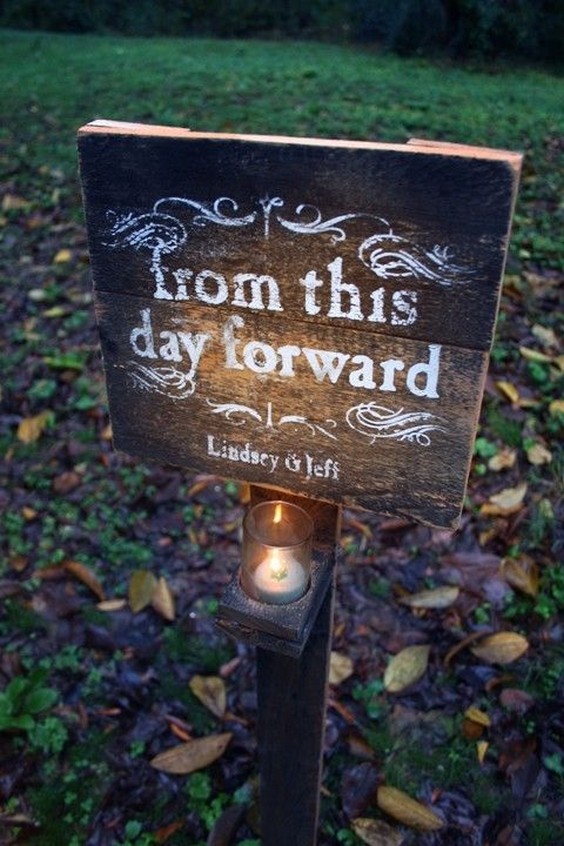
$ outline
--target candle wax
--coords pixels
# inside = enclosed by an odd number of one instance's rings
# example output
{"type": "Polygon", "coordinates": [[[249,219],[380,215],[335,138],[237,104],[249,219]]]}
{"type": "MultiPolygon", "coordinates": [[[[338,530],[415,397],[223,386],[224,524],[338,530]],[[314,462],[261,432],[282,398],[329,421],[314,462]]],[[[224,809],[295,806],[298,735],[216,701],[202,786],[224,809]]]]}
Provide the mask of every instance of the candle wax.
{"type": "Polygon", "coordinates": [[[291,552],[277,549],[272,549],[254,571],[253,578],[259,600],[271,604],[287,604],[295,601],[306,593],[308,585],[308,575],[300,563],[293,556],[291,552]]]}

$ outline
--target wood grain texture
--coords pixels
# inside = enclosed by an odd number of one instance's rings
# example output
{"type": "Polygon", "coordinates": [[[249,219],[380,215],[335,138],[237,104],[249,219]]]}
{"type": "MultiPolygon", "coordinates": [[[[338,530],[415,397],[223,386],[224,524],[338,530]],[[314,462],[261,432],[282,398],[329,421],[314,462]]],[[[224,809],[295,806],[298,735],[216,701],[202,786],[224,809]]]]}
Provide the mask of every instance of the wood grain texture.
{"type": "Polygon", "coordinates": [[[439,526],[455,526],[461,509],[499,297],[520,160],[518,154],[423,142],[397,145],[205,134],[178,130],[97,122],[80,130],[79,145],[93,277],[116,447],[127,452],[330,501],[410,517],[439,526]]]}

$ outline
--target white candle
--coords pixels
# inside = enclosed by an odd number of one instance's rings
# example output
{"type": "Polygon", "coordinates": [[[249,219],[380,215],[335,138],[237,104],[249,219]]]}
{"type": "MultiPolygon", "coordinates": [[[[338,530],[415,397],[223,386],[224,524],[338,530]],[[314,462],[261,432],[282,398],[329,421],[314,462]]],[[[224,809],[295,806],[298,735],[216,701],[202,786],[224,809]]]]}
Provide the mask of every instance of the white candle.
{"type": "Polygon", "coordinates": [[[306,593],[308,585],[308,575],[300,563],[293,556],[290,550],[274,548],[268,552],[266,557],[255,570],[252,577],[255,585],[258,599],[266,603],[282,605],[294,602],[306,593]]]}

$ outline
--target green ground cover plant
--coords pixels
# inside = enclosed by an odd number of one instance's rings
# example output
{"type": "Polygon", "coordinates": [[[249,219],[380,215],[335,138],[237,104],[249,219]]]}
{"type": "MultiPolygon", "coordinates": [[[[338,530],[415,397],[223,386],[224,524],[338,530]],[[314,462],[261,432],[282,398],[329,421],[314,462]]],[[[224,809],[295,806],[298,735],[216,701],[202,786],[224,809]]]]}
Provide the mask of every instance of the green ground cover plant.
{"type": "Polygon", "coordinates": [[[258,844],[253,653],[226,640],[213,626],[218,597],[238,561],[243,489],[236,484],[142,463],[113,453],[93,310],[75,150],[76,129],[95,117],[176,125],[207,131],[280,134],[402,142],[414,137],[523,150],[525,161],[497,332],[461,529],[453,535],[374,515],[345,513],[333,650],[351,661],[352,675],[331,686],[320,840],[322,846],[362,844],[360,818],[381,821],[390,841],[416,846],[549,846],[564,842],[563,602],[563,351],[561,346],[564,192],[564,90],[558,74],[498,63],[466,66],[327,44],[199,39],[137,39],[0,31],[0,291],[0,685],[0,844],[61,845],[73,830],[74,844],[258,844]],[[220,732],[232,734],[224,755],[204,770],[179,776],[158,771],[151,763],[165,748],[220,732]],[[374,794],[381,784],[402,789],[435,810],[445,827],[421,833],[379,810],[374,794]],[[392,657],[414,643],[431,646],[421,680],[396,694],[388,691],[383,679],[392,657]],[[528,650],[507,667],[472,650],[494,632],[521,637],[528,650]],[[401,600],[412,593],[455,586],[460,592],[448,606],[413,610],[401,600]],[[199,678],[212,679],[227,701],[200,697],[199,678]],[[148,596],[131,590],[133,573],[148,596]]]}

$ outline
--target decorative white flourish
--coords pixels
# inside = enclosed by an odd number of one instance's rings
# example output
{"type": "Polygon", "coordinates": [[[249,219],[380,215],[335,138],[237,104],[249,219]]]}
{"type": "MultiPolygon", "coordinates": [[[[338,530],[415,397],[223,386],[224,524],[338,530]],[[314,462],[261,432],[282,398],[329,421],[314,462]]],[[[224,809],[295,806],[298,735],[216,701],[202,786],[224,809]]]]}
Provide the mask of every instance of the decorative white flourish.
{"type": "Polygon", "coordinates": [[[376,234],[367,239],[361,244],[358,254],[362,262],[381,279],[401,279],[410,278],[431,280],[443,286],[449,286],[456,282],[464,282],[473,272],[470,268],[453,264],[449,248],[436,245],[429,251],[423,249],[403,237],[394,235],[391,229],[388,233],[376,234]]]}
{"type": "Polygon", "coordinates": [[[191,223],[196,226],[203,227],[210,223],[228,227],[243,227],[254,223],[257,215],[253,212],[243,217],[229,216],[238,212],[239,207],[236,201],[228,197],[217,198],[213,203],[207,205],[187,198],[179,197],[165,197],[155,202],[152,213],[157,214],[162,205],[181,205],[199,212],[192,219],[191,223]],[[222,210],[221,206],[227,206],[228,215],[222,210]]]}
{"type": "Polygon", "coordinates": [[[374,444],[377,439],[393,439],[401,441],[415,442],[421,446],[430,446],[431,440],[428,433],[436,431],[448,431],[442,424],[444,420],[428,412],[405,412],[403,407],[396,411],[379,405],[373,401],[353,406],[347,411],[346,418],[348,425],[354,430],[369,438],[370,443],[374,444]]]}
{"type": "MultiPolygon", "coordinates": [[[[337,440],[336,435],[319,425],[310,421],[305,417],[298,415],[284,415],[280,416],[277,423],[274,422],[272,402],[267,403],[266,417],[254,408],[235,403],[217,403],[207,400],[208,405],[212,407],[212,413],[224,415],[227,420],[238,426],[244,425],[246,415],[256,420],[267,428],[275,429],[288,424],[297,425],[305,425],[314,436],[318,432],[333,440],[337,440]],[[243,419],[233,419],[235,415],[241,415],[243,419]]],[[[336,421],[329,419],[324,422],[329,429],[337,426],[336,421]]]]}
{"type": "Polygon", "coordinates": [[[359,246],[358,255],[362,263],[379,278],[386,280],[413,278],[423,281],[427,280],[446,287],[466,283],[473,270],[454,262],[451,248],[438,245],[428,250],[404,237],[395,234],[387,220],[371,213],[359,212],[341,214],[325,219],[318,207],[307,203],[296,205],[293,220],[274,211],[285,207],[285,201],[279,196],[273,197],[265,196],[257,201],[258,209],[240,215],[238,202],[230,197],[223,196],[206,203],[184,197],[168,196],[156,201],[151,212],[142,214],[107,212],[111,223],[105,247],[145,249],[151,253],[151,268],[156,284],[155,297],[172,300],[173,296],[165,287],[162,257],[180,250],[188,240],[188,227],[202,228],[211,225],[232,228],[244,228],[257,224],[262,216],[264,239],[269,240],[274,222],[286,230],[299,234],[314,236],[329,235],[333,244],[347,240],[346,224],[355,221],[376,222],[380,231],[370,234],[359,246]]]}
{"type": "Polygon", "coordinates": [[[195,390],[195,383],[192,374],[182,372],[171,366],[150,368],[134,360],[129,362],[130,368],[129,375],[136,386],[141,389],[158,393],[167,396],[172,399],[184,399],[192,395],[195,390]]]}
{"type": "Polygon", "coordinates": [[[150,268],[155,280],[156,286],[155,295],[161,298],[172,299],[171,295],[166,291],[164,271],[161,261],[161,256],[173,253],[185,244],[187,237],[187,231],[181,222],[175,217],[171,215],[159,213],[154,209],[152,213],[137,215],[130,213],[120,215],[112,211],[108,211],[108,217],[111,223],[108,235],[111,240],[105,242],[104,246],[115,248],[121,248],[132,247],[137,250],[145,249],[151,252],[151,263],[150,268]]]}
{"type": "MultiPolygon", "coordinates": [[[[295,208],[295,214],[299,216],[304,214],[313,213],[313,219],[306,221],[300,220],[290,221],[276,214],[276,218],[282,227],[296,233],[314,235],[330,233],[332,244],[346,239],[346,231],[339,225],[351,220],[362,218],[376,220],[387,226],[387,221],[368,213],[352,213],[339,215],[324,221],[320,209],[310,204],[301,204],[295,208]]],[[[283,206],[283,200],[279,203],[283,206]]]]}

